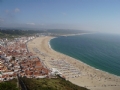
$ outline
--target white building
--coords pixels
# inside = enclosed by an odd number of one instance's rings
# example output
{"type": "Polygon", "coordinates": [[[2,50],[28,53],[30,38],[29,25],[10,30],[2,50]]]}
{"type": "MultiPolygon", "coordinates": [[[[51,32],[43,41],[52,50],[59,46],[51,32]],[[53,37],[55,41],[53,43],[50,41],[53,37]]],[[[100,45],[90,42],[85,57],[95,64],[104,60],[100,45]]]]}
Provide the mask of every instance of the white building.
{"type": "Polygon", "coordinates": [[[51,74],[54,75],[61,75],[62,73],[58,70],[56,68],[52,68],[52,70],[51,74]]]}

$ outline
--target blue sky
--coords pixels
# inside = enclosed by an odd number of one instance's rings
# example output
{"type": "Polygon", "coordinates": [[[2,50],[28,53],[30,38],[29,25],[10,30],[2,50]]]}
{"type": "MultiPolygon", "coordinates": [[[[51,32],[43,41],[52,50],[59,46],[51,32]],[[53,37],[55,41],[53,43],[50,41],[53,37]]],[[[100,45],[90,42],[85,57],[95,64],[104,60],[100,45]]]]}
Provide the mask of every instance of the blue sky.
{"type": "Polygon", "coordinates": [[[64,29],[71,29],[88,30],[97,31],[102,32],[100,31],[113,32],[120,32],[120,0],[0,0],[0,26],[3,27],[24,27],[37,28],[64,29]]]}

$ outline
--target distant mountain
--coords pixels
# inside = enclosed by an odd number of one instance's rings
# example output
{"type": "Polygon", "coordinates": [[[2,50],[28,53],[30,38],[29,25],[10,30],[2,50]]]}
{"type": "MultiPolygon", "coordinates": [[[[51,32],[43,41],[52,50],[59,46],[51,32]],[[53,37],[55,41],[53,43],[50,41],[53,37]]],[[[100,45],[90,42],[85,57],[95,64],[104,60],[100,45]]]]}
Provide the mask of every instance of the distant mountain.
{"type": "Polygon", "coordinates": [[[27,36],[39,33],[47,33],[45,34],[51,33],[51,35],[60,35],[73,34],[86,33],[90,33],[88,31],[82,30],[76,30],[62,29],[38,29],[40,30],[25,28],[10,28],[4,27],[6,28],[2,27],[0,29],[0,38],[12,38],[18,36],[27,36]]]}

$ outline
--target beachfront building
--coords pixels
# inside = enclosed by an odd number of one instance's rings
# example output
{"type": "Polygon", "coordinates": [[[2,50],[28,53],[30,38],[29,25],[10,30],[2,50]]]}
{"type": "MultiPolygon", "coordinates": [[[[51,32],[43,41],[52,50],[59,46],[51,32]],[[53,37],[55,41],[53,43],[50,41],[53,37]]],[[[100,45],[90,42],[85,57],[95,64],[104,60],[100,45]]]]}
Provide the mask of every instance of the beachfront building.
{"type": "Polygon", "coordinates": [[[52,68],[51,73],[53,76],[59,75],[63,75],[62,74],[58,69],[54,68],[52,68]]]}
{"type": "MultiPolygon", "coordinates": [[[[26,42],[28,42],[28,41],[33,39],[36,37],[23,37],[21,38],[16,38],[12,41],[11,42],[7,41],[5,47],[4,45],[2,46],[1,44],[0,49],[0,81],[5,81],[10,80],[14,78],[17,78],[17,74],[18,75],[22,77],[24,77],[24,76],[28,78],[43,78],[47,77],[49,72],[51,71],[47,69],[43,64],[39,58],[35,56],[30,52],[29,53],[26,46],[26,42]]],[[[6,41],[5,39],[4,41],[6,41]]]]}

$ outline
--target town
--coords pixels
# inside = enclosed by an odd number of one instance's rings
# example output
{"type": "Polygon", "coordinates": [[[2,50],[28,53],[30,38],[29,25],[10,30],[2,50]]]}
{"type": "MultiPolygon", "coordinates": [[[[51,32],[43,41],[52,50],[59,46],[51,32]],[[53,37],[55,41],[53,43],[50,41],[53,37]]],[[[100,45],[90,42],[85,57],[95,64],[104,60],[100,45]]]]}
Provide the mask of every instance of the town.
{"type": "Polygon", "coordinates": [[[24,37],[18,38],[14,38],[14,40],[10,41],[5,38],[0,40],[0,81],[6,81],[10,80],[14,78],[17,78],[17,75],[21,77],[34,78],[43,78],[47,77],[50,71],[43,65],[40,59],[41,58],[39,58],[32,53],[28,51],[26,43],[31,40],[35,38],[35,36],[30,36],[32,37],[24,37]]]}

